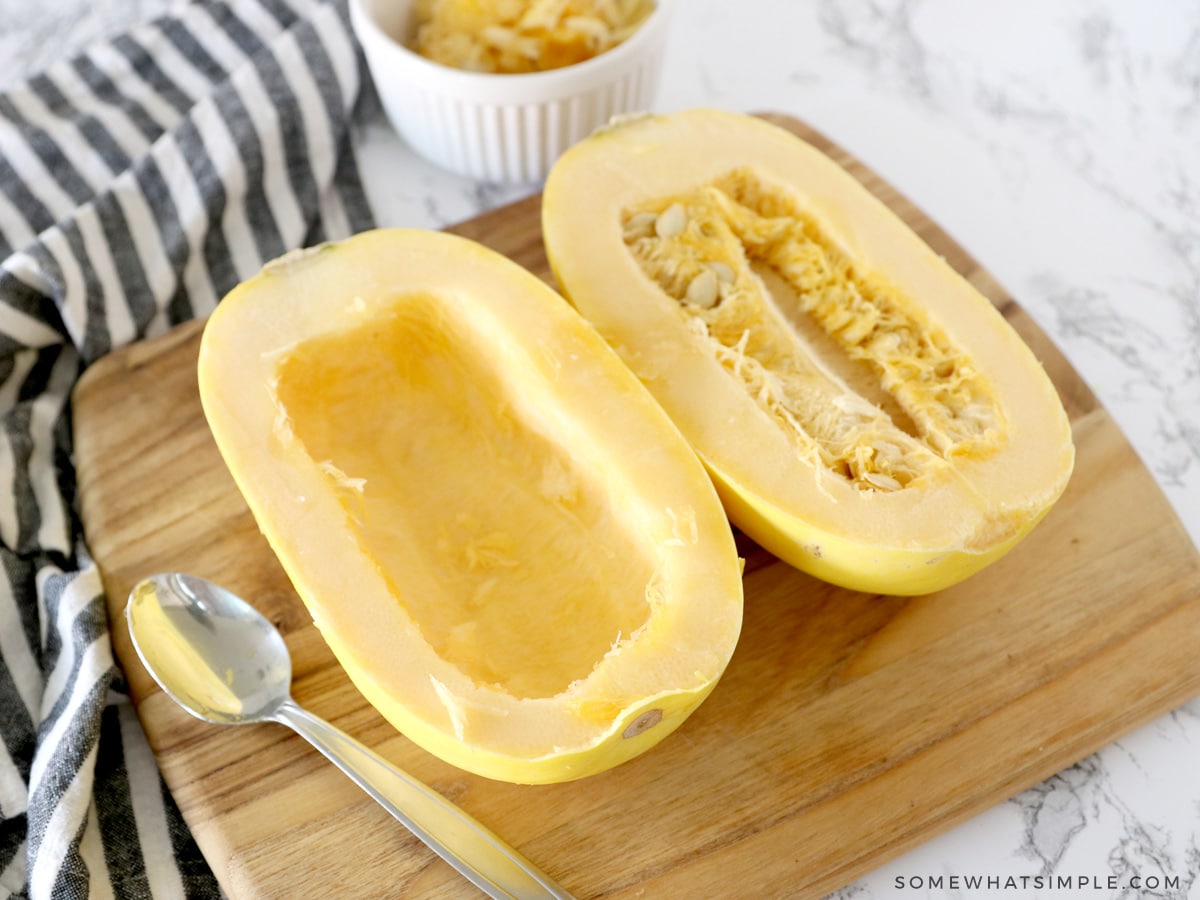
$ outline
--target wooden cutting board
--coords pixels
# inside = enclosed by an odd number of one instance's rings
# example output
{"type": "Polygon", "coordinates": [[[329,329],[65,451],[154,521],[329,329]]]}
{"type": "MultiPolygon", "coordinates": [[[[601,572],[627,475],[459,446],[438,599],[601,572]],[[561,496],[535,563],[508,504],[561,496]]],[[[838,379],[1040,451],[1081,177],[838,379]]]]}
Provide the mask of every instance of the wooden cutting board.
{"type": "MultiPolygon", "coordinates": [[[[215,449],[199,406],[195,370],[201,322],[115,353],[89,368],[74,394],[76,460],[84,527],[108,593],[116,652],[167,782],[225,890],[233,897],[470,897],[478,894],[316,753],[279,725],[224,729],[192,719],[156,689],[133,652],[121,612],[133,582],[153,572],[178,569],[217,580],[252,601],[281,627],[295,658],[294,697],[448,796],[502,835],[580,898],[818,897],[1086,756],[1122,734],[1200,694],[1200,557],[1156,484],[1104,409],[1043,334],[985,271],[918,210],[855,160],[797,121],[774,116],[847,167],[996,303],[1044,362],[1070,414],[1078,449],[1077,468],[1066,494],[1035,532],[1003,561],[951,590],[910,600],[837,590],[793,570],[740,537],[746,558],[744,631],[730,667],[713,694],[679,731],[646,755],[606,773],[569,784],[529,787],[494,782],[456,770],[409,743],[364,702],[327,649],[253,521],[215,449]]],[[[530,198],[452,229],[494,247],[549,280],[540,238],[538,198],[530,198]]]]}

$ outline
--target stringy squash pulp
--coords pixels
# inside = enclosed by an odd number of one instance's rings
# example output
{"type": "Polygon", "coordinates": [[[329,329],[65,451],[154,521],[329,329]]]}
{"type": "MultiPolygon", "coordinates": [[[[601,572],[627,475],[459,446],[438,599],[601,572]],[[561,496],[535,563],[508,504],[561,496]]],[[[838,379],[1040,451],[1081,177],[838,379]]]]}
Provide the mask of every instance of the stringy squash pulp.
{"type": "Polygon", "coordinates": [[[949,586],[997,559],[1029,532],[1065,489],[1074,461],[1070,425],[1054,387],[1030,350],[987,300],[843,169],[795,135],[753,117],[709,109],[620,121],[569,150],[550,173],[543,200],[543,233],[552,268],[564,293],[609,341],[661,402],[706,462],[734,522],[774,554],[821,578],[854,589],[895,594],[925,593],[949,586]]]}
{"type": "Polygon", "coordinates": [[[711,690],[730,658],[741,625],[741,571],[730,527],[702,465],[648,392],[573,309],[530,273],[478,244],[433,231],[377,231],[282,258],[224,298],[205,329],[198,368],[203,407],[219,448],[254,515],[332,650],[365,697],[406,736],[456,766],[515,783],[561,781],[600,771],[648,749],[677,727],[711,690]]]}

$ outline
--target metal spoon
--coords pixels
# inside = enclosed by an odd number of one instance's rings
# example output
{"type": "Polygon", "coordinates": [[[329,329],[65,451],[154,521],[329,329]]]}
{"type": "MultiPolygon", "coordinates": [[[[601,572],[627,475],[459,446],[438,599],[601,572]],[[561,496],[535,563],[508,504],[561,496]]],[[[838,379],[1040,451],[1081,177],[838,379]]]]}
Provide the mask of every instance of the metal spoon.
{"type": "Polygon", "coordinates": [[[494,898],[553,898],[571,900],[571,895],[486,827],[433,790],[398,769],[354,739],[297,705],[290,696],[291,660],[280,633],[250,605],[226,589],[198,577],[175,573],[155,575],[135,585],[125,612],[135,649],[145,666],[164,691],[190,713],[212,723],[230,725],[272,721],[289,726],[306,739],[435,852],[478,887],[494,898]]]}

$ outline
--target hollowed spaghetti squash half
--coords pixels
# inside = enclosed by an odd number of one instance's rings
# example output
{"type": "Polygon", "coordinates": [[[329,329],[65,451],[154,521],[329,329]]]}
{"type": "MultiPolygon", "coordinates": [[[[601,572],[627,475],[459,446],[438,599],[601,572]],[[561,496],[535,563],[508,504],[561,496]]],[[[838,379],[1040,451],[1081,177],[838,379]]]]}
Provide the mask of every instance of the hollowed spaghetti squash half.
{"type": "Polygon", "coordinates": [[[522,268],[474,242],[433,231],[381,230],[284,257],[225,297],[204,330],[199,365],[201,401],[217,445],[258,523],[333,652],[367,700],[411,740],[454,765],[492,778],[529,783],[568,780],[606,769],[651,747],[677,727],[713,688],[733,652],[741,624],[741,567],[728,521],[702,466],[668,417],[607,345],[561,297],[522,268]]]}
{"type": "Polygon", "coordinates": [[[735,524],[780,558],[820,578],[854,589],[893,594],[922,594],[950,586],[999,558],[1032,529],[1065,489],[1075,459],[1070,425],[1054,386],[1029,348],[987,300],[845,170],[793,134],[752,116],[704,109],[620,121],[568,150],[549,174],[543,197],[543,234],[550,263],[563,293],[591,321],[659,400],[705,462],[735,524]]]}

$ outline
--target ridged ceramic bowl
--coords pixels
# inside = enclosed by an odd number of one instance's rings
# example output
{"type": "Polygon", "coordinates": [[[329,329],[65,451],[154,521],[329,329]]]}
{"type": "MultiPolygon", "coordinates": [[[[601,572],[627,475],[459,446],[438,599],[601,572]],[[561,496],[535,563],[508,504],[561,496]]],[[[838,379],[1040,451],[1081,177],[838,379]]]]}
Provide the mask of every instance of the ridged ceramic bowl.
{"type": "Polygon", "coordinates": [[[562,68],[526,74],[489,74],[454,69],[426,59],[403,45],[412,33],[414,0],[350,0],[351,21],[385,112],[393,128],[417,154],[446,169],[474,179],[511,183],[539,183],[552,164],[566,149],[618,114],[650,109],[658,86],[673,0],[657,0],[654,10],[629,39],[590,60],[562,68]]]}

